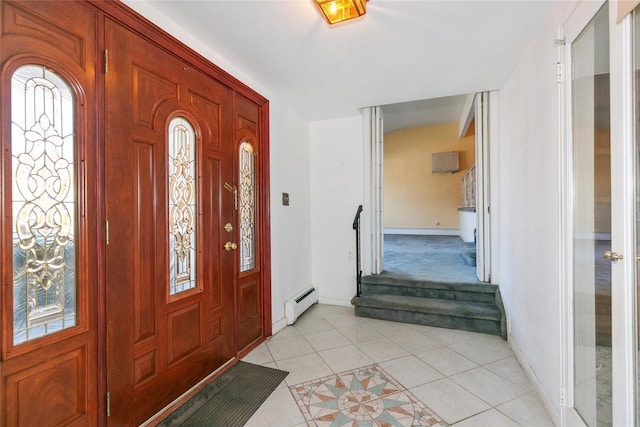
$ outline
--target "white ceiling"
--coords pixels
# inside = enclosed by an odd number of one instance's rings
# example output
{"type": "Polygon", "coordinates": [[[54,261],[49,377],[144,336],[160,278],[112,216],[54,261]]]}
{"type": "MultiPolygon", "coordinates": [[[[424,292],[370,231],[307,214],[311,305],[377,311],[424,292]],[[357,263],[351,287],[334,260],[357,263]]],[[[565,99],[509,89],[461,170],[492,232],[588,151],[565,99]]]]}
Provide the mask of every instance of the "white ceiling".
{"type": "Polygon", "coordinates": [[[396,130],[421,126],[449,123],[458,123],[460,119],[467,95],[457,95],[453,96],[393,104],[389,104],[382,106],[384,121],[384,133],[392,132],[396,130]]]}
{"type": "MultiPolygon", "coordinates": [[[[550,2],[538,0],[467,1],[449,0],[370,0],[367,4],[367,14],[362,18],[330,27],[322,18],[312,0],[124,0],[135,9],[137,1],[143,1],[219,54],[300,112],[310,121],[355,115],[358,108],[445,97],[502,88],[524,51],[532,33],[544,17],[550,2]]],[[[391,128],[393,117],[402,106],[391,107],[386,111],[385,130],[391,128]]]]}

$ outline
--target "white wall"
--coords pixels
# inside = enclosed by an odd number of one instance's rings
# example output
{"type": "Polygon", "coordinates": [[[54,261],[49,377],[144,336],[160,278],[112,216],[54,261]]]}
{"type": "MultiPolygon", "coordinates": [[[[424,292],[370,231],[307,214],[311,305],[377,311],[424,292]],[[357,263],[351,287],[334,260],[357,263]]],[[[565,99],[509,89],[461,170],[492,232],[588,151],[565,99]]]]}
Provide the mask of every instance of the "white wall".
{"type": "Polygon", "coordinates": [[[270,138],[271,204],[272,304],[273,334],[286,325],[284,314],[284,302],[311,284],[311,245],[309,123],[291,107],[279,100],[274,91],[260,84],[257,77],[252,75],[250,70],[241,70],[216,53],[212,47],[205,45],[151,6],[146,1],[132,0],[124,0],[127,5],[176,38],[186,44],[212,62],[270,100],[270,138]],[[290,192],[290,206],[281,206],[281,192],[290,192]]]}
{"type": "Polygon", "coordinates": [[[330,304],[348,306],[356,292],[355,255],[355,234],[352,228],[352,224],[358,205],[363,203],[363,119],[361,115],[352,117],[311,122],[310,126],[311,144],[311,202],[312,282],[318,288],[320,302],[330,304]]]}
{"type": "Polygon", "coordinates": [[[549,17],[533,39],[505,87],[499,91],[499,142],[497,157],[499,173],[500,261],[500,286],[505,306],[510,318],[510,342],[525,368],[534,378],[534,382],[557,423],[559,423],[559,393],[561,385],[561,327],[559,246],[560,242],[560,197],[558,88],[555,80],[557,55],[553,42],[556,37],[558,25],[563,23],[573,8],[573,2],[554,2],[549,17]]]}
{"type": "Polygon", "coordinates": [[[285,326],[284,317],[284,302],[311,284],[311,219],[310,212],[311,202],[309,124],[300,116],[282,103],[272,102],[270,106],[271,121],[270,126],[271,212],[272,308],[272,314],[274,325],[274,333],[285,326]],[[282,192],[289,192],[289,206],[282,206],[282,192]]]}

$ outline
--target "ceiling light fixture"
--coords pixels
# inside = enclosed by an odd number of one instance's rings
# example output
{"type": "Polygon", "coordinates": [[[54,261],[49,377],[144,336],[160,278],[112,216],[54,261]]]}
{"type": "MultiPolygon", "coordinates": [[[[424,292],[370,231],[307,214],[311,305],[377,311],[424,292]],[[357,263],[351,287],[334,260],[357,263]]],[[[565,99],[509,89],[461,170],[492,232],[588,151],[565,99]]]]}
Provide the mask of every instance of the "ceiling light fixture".
{"type": "Polygon", "coordinates": [[[326,20],[330,24],[335,24],[344,21],[362,16],[366,14],[366,0],[314,0],[326,20]]]}

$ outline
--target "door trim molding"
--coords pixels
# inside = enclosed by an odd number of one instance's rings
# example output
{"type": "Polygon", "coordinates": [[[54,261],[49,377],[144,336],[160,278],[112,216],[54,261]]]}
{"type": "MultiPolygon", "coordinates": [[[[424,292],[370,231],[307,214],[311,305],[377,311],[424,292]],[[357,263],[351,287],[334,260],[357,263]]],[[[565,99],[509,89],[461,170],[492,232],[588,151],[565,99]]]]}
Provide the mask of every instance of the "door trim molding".
{"type": "Polygon", "coordinates": [[[633,14],[627,15],[620,23],[616,24],[616,2],[609,2],[609,11],[611,76],[610,82],[611,101],[611,159],[612,181],[611,200],[612,206],[619,206],[619,209],[612,209],[612,219],[611,223],[612,241],[615,245],[611,250],[626,255],[625,260],[612,265],[612,279],[611,312],[623,314],[612,318],[612,340],[620,351],[613,350],[612,356],[613,374],[613,425],[634,425],[637,419],[636,410],[636,361],[637,347],[635,327],[636,323],[636,304],[637,298],[635,270],[637,262],[636,258],[636,234],[635,215],[637,210],[635,198],[636,187],[635,152],[634,94],[635,88],[633,24],[633,14]],[[614,171],[621,171],[622,180],[614,180],[614,171]],[[616,210],[620,211],[619,215],[616,221],[616,210]],[[624,367],[617,371],[614,367],[624,367]]]}

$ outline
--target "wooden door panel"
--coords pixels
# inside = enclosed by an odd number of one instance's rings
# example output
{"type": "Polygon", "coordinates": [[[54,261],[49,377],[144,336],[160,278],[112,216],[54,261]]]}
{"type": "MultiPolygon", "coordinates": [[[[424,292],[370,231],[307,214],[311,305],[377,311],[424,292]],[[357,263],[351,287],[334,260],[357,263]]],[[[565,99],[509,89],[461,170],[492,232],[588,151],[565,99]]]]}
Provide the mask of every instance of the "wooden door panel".
{"type": "Polygon", "coordinates": [[[132,103],[133,109],[133,124],[154,129],[154,117],[160,105],[164,102],[170,100],[177,100],[179,96],[179,84],[174,80],[175,76],[170,75],[171,70],[162,70],[162,73],[152,71],[137,63],[133,63],[131,67],[133,75],[132,81],[133,85],[132,90],[133,99],[132,103]]]}
{"type": "Polygon", "coordinates": [[[111,394],[111,425],[129,425],[143,422],[234,356],[232,257],[221,255],[223,221],[232,221],[233,194],[222,194],[223,182],[232,182],[232,151],[221,142],[231,139],[231,91],[178,59],[114,22],[106,21],[106,46],[111,51],[109,73],[106,78],[107,216],[110,226],[110,241],[107,251],[107,317],[132,319],[133,326],[112,321],[108,325],[107,387],[111,394]],[[196,187],[197,206],[195,224],[197,232],[196,284],[194,288],[173,295],[169,294],[169,279],[173,266],[169,266],[169,228],[168,125],[174,117],[184,118],[196,131],[196,187]]]}
{"type": "MultiPolygon", "coordinates": [[[[1,1],[0,53],[1,75],[0,141],[2,181],[8,185],[0,186],[0,202],[4,208],[0,223],[1,292],[0,411],[0,425],[9,427],[43,425],[94,426],[99,424],[98,412],[103,408],[98,392],[99,375],[102,359],[97,350],[99,283],[98,259],[100,255],[98,234],[99,178],[99,157],[101,149],[97,129],[96,71],[98,14],[91,6],[80,2],[68,2],[63,9],[57,3],[45,1],[1,1]],[[14,339],[14,299],[21,299],[14,291],[13,265],[20,253],[14,251],[13,233],[16,228],[12,214],[13,187],[10,183],[19,179],[12,166],[12,138],[28,130],[10,124],[13,119],[11,80],[16,70],[27,65],[37,66],[56,76],[38,85],[60,85],[59,77],[68,85],[73,104],[73,150],[69,183],[74,189],[76,204],[68,214],[75,226],[69,228],[73,248],[67,251],[75,257],[74,269],[75,303],[75,320],[64,330],[54,323],[44,335],[21,342],[14,339]]],[[[49,118],[37,123],[51,135],[60,131],[54,121],[49,118]]],[[[49,271],[50,252],[43,251],[33,263],[44,263],[41,271],[49,271]]],[[[34,317],[33,324],[55,322],[55,317],[42,313],[34,317]]],[[[37,143],[52,149],[55,140],[44,136],[37,143]]],[[[30,233],[44,236],[47,232],[30,222],[30,233]]],[[[40,276],[38,286],[46,292],[50,287],[45,276],[40,276]]],[[[43,212],[55,205],[50,201],[43,201],[39,207],[43,212]]],[[[51,172],[51,177],[63,182],[66,178],[56,170],[51,172]]],[[[45,161],[32,152],[35,161],[45,161]]],[[[58,117],[51,109],[46,115],[58,117]]],[[[47,227],[54,223],[56,219],[47,221],[47,227]]],[[[51,233],[60,233],[53,228],[51,233]]]]}
{"type": "Polygon", "coordinates": [[[86,395],[89,391],[86,385],[91,381],[88,377],[87,352],[83,347],[72,351],[65,352],[59,356],[5,377],[5,383],[7,395],[6,406],[6,425],[35,425],[39,426],[60,425],[87,425],[86,415],[88,411],[86,395]]]}
{"type": "Polygon", "coordinates": [[[135,184],[135,196],[132,201],[134,211],[132,240],[133,250],[132,262],[134,305],[134,343],[139,343],[156,335],[157,329],[155,311],[157,297],[155,288],[156,278],[156,263],[154,262],[156,253],[156,212],[154,200],[154,189],[156,185],[155,161],[157,157],[155,143],[133,140],[131,148],[133,159],[132,180],[135,184]]]}
{"type": "Polygon", "coordinates": [[[235,147],[236,164],[241,169],[239,149],[242,143],[250,143],[252,148],[254,157],[253,183],[254,189],[243,196],[243,182],[246,178],[241,170],[236,171],[239,189],[238,232],[237,240],[239,245],[244,245],[244,239],[253,240],[254,250],[253,265],[244,271],[240,267],[243,260],[236,260],[240,271],[237,281],[237,294],[238,298],[236,308],[238,321],[237,326],[238,351],[242,351],[264,335],[262,309],[263,289],[261,279],[262,275],[261,264],[262,238],[259,227],[262,213],[255,201],[261,199],[260,172],[260,158],[262,154],[260,136],[260,110],[257,105],[244,97],[236,96],[236,110],[234,123],[236,127],[235,147]],[[247,222],[254,222],[251,229],[244,237],[240,230],[248,226],[247,222]],[[253,212],[243,219],[243,212],[253,204],[253,212]],[[247,195],[251,201],[244,201],[247,195]]]}
{"type": "Polygon", "coordinates": [[[224,113],[227,111],[222,109],[220,104],[205,95],[195,92],[192,89],[189,93],[190,97],[190,104],[192,105],[200,111],[202,116],[216,119],[206,121],[204,130],[205,134],[203,139],[207,142],[207,147],[216,150],[221,150],[221,131],[220,122],[226,119],[224,113]]]}
{"type": "Polygon", "coordinates": [[[87,36],[93,36],[96,21],[95,14],[88,9],[80,10],[77,5],[71,5],[68,11],[44,1],[21,2],[17,1],[3,2],[2,7],[2,33],[18,39],[3,41],[3,56],[8,57],[18,53],[56,51],[80,66],[94,68],[87,61],[92,59],[92,55],[95,51],[95,39],[87,36]],[[18,42],[28,40],[28,45],[18,42]]]}
{"type": "Polygon", "coordinates": [[[184,359],[202,348],[201,331],[201,312],[199,303],[195,303],[175,311],[167,313],[167,335],[168,339],[167,348],[167,366],[171,366],[184,359]]]}
{"type": "Polygon", "coordinates": [[[238,319],[238,327],[240,350],[262,336],[262,317],[261,302],[262,300],[260,282],[256,274],[241,279],[238,289],[239,295],[239,300],[237,313],[238,319]]]}

